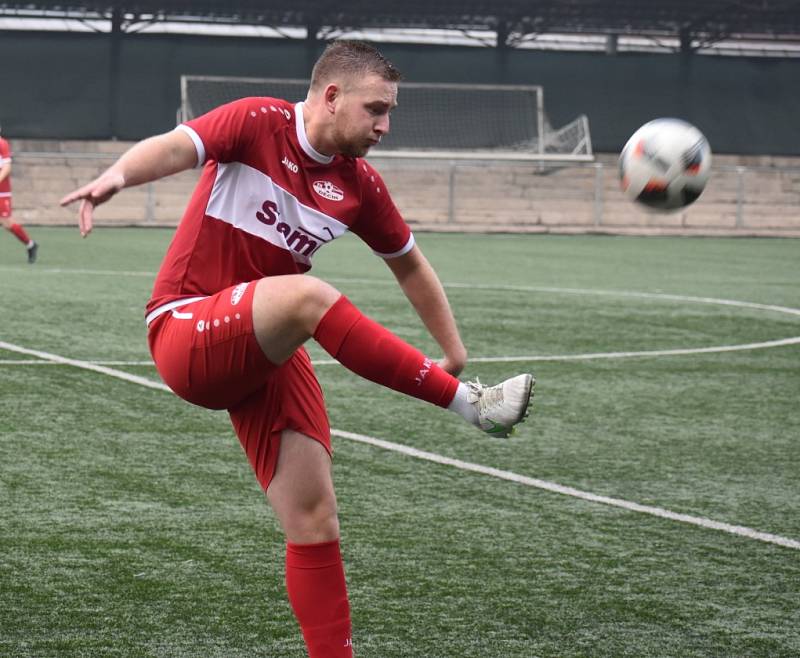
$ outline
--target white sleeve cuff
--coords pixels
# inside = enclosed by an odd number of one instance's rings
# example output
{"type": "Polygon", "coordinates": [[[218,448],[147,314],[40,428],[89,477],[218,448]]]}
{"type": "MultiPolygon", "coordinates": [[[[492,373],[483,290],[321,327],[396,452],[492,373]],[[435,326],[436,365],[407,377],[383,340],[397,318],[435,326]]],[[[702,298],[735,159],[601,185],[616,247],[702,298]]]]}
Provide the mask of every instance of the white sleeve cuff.
{"type": "Polygon", "coordinates": [[[404,255],[410,251],[414,247],[415,243],[415,239],[413,233],[411,233],[407,242],[404,247],[397,251],[392,253],[383,253],[373,250],[373,253],[385,259],[390,259],[399,257],[404,255]]]}
{"type": "Polygon", "coordinates": [[[206,155],[204,145],[199,135],[190,127],[184,124],[180,124],[174,129],[185,132],[191,139],[195,146],[197,153],[197,163],[196,167],[202,167],[206,160],[206,155]]]}

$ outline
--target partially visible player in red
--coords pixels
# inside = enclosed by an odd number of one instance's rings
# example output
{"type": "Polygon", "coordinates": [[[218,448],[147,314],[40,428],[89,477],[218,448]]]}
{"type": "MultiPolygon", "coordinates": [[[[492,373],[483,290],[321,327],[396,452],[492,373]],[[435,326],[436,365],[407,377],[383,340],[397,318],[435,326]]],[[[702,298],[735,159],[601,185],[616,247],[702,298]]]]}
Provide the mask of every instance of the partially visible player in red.
{"type": "Polygon", "coordinates": [[[315,65],[306,101],[294,104],[275,98],[249,98],[236,101],[134,146],[96,180],[63,198],[62,205],[81,199],[78,224],[84,237],[92,228],[93,208],[126,187],[147,182],[201,164],[204,171],[162,264],[146,312],[150,348],[161,377],[180,396],[203,407],[228,410],[232,424],[286,536],[286,587],[311,658],[338,658],[353,656],[348,599],[339,543],[339,524],[331,471],[330,431],[323,396],[303,344],[311,337],[341,363],[359,375],[406,394],[453,411],[493,436],[506,436],[526,415],[533,383],[531,375],[519,375],[493,387],[457,380],[467,356],[441,283],[396,208],[381,178],[362,157],[389,131],[390,113],[396,104],[399,73],[375,48],[361,42],[339,41],[329,46],[315,65]],[[306,273],[317,250],[349,230],[359,236],[387,265],[445,356],[437,363],[364,315],[334,287],[306,273]]]}
{"type": "Polygon", "coordinates": [[[36,261],[38,245],[28,234],[23,227],[12,219],[12,201],[10,176],[12,168],[12,156],[9,143],[0,136],[0,225],[11,233],[21,242],[25,245],[28,256],[28,262],[32,264],[36,261]]]}

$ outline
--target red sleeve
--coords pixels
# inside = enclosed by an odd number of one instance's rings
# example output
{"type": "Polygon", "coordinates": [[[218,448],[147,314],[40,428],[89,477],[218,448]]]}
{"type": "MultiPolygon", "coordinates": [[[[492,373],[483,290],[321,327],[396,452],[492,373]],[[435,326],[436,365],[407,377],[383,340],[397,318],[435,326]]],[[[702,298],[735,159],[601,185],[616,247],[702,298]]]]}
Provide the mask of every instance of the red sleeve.
{"type": "Polygon", "coordinates": [[[189,128],[189,132],[201,157],[199,166],[209,159],[219,162],[229,162],[239,158],[258,142],[261,135],[272,133],[281,125],[292,119],[293,106],[285,101],[263,97],[252,97],[238,100],[218,107],[206,114],[182,124],[179,129],[189,128]],[[199,138],[200,144],[194,137],[199,138]]]}
{"type": "Polygon", "coordinates": [[[362,198],[359,216],[350,229],[372,248],[375,253],[385,258],[401,256],[411,250],[414,245],[413,234],[396,207],[382,178],[374,168],[360,158],[356,163],[358,168],[358,177],[361,188],[362,198]]]}
{"type": "Polygon", "coordinates": [[[11,151],[10,147],[9,142],[4,139],[0,138],[0,160],[4,165],[6,161],[11,161],[11,151]]]}

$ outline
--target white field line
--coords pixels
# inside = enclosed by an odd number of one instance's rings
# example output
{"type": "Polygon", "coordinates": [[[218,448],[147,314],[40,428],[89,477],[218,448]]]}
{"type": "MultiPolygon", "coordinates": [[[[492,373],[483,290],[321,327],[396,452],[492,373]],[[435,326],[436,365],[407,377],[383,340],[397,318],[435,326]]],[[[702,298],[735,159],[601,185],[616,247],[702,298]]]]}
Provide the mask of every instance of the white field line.
{"type": "MultiPolygon", "coordinates": [[[[603,359],[613,359],[639,357],[658,357],[743,351],[785,346],[789,345],[800,344],[800,336],[763,342],[698,348],[688,348],[665,350],[590,353],[561,355],[529,355],[486,357],[469,357],[468,362],[473,363],[547,362],[572,361],[603,359]]],[[[316,360],[311,363],[317,366],[338,365],[337,360],[316,360]]]]}
{"type": "MultiPolygon", "coordinates": [[[[754,343],[697,348],[691,348],[664,350],[590,353],[563,355],[532,355],[485,357],[469,357],[469,363],[476,363],[549,362],[628,358],[635,357],[656,357],[716,353],[752,350],[800,344],[800,336],[790,338],[754,343]]],[[[129,361],[116,361],[88,360],[83,363],[95,365],[114,366],[149,366],[154,364],[151,360],[129,361]]],[[[0,365],[71,365],[66,362],[45,360],[27,359],[9,360],[0,360],[0,365]]],[[[314,366],[340,365],[338,361],[330,359],[312,360],[314,366]]]]}
{"type": "MultiPolygon", "coordinates": [[[[0,365],[71,365],[65,362],[58,362],[49,360],[35,359],[0,359],[0,365]]],[[[94,365],[111,366],[153,366],[152,360],[125,361],[87,360],[83,362],[94,365]]]]}
{"type": "MultiPolygon", "coordinates": [[[[775,312],[796,316],[800,316],[800,309],[782,306],[716,298],[647,292],[515,285],[481,284],[451,282],[443,284],[445,288],[462,289],[497,290],[517,292],[563,294],[620,297],[671,301],[687,303],[706,304],[775,312]]],[[[480,363],[534,362],[553,361],[570,361],[623,358],[672,356],[717,353],[751,350],[800,344],[800,336],[762,342],[694,348],[684,348],[664,350],[624,351],[562,355],[533,355],[488,357],[472,357],[469,362],[480,363]]],[[[114,275],[125,276],[155,276],[152,272],[57,268],[39,268],[37,272],[63,274],[86,274],[100,276],[114,275]]],[[[395,285],[394,281],[387,279],[329,278],[330,282],[375,285],[395,285]]],[[[320,360],[312,362],[316,366],[337,365],[335,360],[320,360]]],[[[108,362],[115,365],[147,365],[147,363],[118,363],[108,362]]],[[[18,266],[5,266],[0,269],[19,270],[18,266]]]]}
{"type": "Polygon", "coordinates": [[[486,363],[517,362],[566,361],[625,358],[636,357],[654,357],[714,353],[752,350],[800,344],[800,336],[763,342],[698,348],[620,352],[589,353],[566,355],[540,355],[497,357],[470,357],[468,362],[486,363]]]}
{"type": "MultiPolygon", "coordinates": [[[[763,542],[800,550],[800,541],[742,526],[733,525],[706,518],[677,513],[661,508],[595,494],[559,484],[473,463],[447,457],[393,442],[340,430],[332,429],[331,435],[366,444],[419,459],[532,487],[592,502],[616,507],[630,511],[655,516],[704,528],[716,530],[763,542]]],[[[0,340],[0,348],[34,357],[96,372],[154,389],[170,392],[169,388],[162,383],[106,367],[41,351],[26,348],[0,340]]]]}
{"type": "MultiPolygon", "coordinates": [[[[624,297],[719,305],[767,311],[773,311],[791,315],[800,316],[800,309],[789,307],[709,297],[690,296],[655,292],[624,291],[614,290],[514,285],[465,283],[455,282],[442,283],[445,288],[461,289],[494,290],[518,292],[587,295],[624,297]]],[[[392,280],[348,278],[326,278],[330,282],[376,285],[396,285],[392,280]]]]}
{"type": "MultiPolygon", "coordinates": [[[[800,344],[800,336],[767,341],[732,345],[659,350],[625,351],[557,355],[527,355],[471,357],[470,363],[554,362],[645,357],[659,357],[718,353],[753,350],[800,344]]],[[[800,316],[800,309],[788,307],[716,298],[630,291],[615,291],[594,289],[454,283],[446,283],[444,287],[489,290],[502,290],[518,292],[539,292],[561,294],[611,296],[718,305],[772,312],[800,316]]],[[[125,276],[154,276],[149,272],[49,268],[36,270],[40,272],[86,274],[102,276],[115,274],[125,276]]],[[[151,365],[151,361],[110,361],[92,360],[84,362],[99,365],[123,365],[134,366],[151,365]]],[[[340,283],[354,283],[392,285],[391,280],[352,279],[328,279],[340,283]]],[[[4,360],[0,365],[24,365],[54,363],[53,361],[19,360],[4,360]]],[[[324,359],[312,361],[315,366],[339,365],[335,360],[324,359]]],[[[1,269],[19,269],[14,267],[1,269]]]]}
{"type": "Polygon", "coordinates": [[[147,271],[107,270],[76,268],[38,268],[25,270],[18,266],[0,266],[0,271],[24,271],[29,274],[73,274],[84,275],[86,274],[99,277],[110,276],[147,277],[155,278],[156,273],[147,271]]]}
{"type": "MultiPolygon", "coordinates": [[[[493,290],[520,292],[585,295],[625,297],[718,305],[777,312],[791,315],[800,316],[800,309],[782,306],[716,298],[691,296],[654,292],[647,292],[537,286],[443,282],[444,288],[463,289],[493,290]]],[[[100,276],[114,276],[155,277],[155,272],[59,268],[36,268],[35,273],[78,274],[86,274],[100,276]]],[[[396,286],[392,279],[333,278],[327,277],[328,282],[396,286]]],[[[31,273],[31,269],[18,266],[0,266],[0,270],[19,271],[31,273]]]]}
{"type": "Polygon", "coordinates": [[[0,348],[50,362],[71,366],[96,372],[158,390],[171,391],[164,384],[145,377],[138,376],[108,367],[37,350],[30,349],[0,340],[0,348]]]}
{"type": "Polygon", "coordinates": [[[473,463],[447,457],[381,439],[339,430],[332,430],[331,434],[340,437],[443,465],[450,466],[466,471],[477,473],[580,499],[689,524],[704,528],[717,530],[760,541],[800,550],[800,541],[752,529],[747,527],[728,524],[710,519],[673,512],[665,509],[595,494],[559,484],[473,463]]]}
{"type": "MultiPolygon", "coordinates": [[[[671,301],[687,303],[706,304],[775,312],[796,316],[800,316],[800,309],[776,305],[764,304],[717,298],[631,291],[513,285],[478,284],[451,282],[443,284],[445,288],[460,289],[497,290],[517,292],[605,296],[671,301]]],[[[625,358],[675,356],[752,350],[800,344],[800,336],[745,344],[662,350],[623,351],[561,355],[530,355],[469,358],[472,363],[491,363],[573,361],[625,358]]],[[[44,273],[135,276],[154,276],[152,272],[81,269],[42,268],[36,271],[44,273]]],[[[375,285],[395,285],[394,281],[386,279],[328,278],[330,282],[375,285]]],[[[338,365],[335,360],[319,360],[312,362],[315,366],[338,365]]],[[[148,365],[143,363],[108,362],[109,365],[148,365]]],[[[6,266],[0,269],[18,270],[18,266],[6,266]]],[[[92,363],[105,363],[100,360],[92,363]]]]}

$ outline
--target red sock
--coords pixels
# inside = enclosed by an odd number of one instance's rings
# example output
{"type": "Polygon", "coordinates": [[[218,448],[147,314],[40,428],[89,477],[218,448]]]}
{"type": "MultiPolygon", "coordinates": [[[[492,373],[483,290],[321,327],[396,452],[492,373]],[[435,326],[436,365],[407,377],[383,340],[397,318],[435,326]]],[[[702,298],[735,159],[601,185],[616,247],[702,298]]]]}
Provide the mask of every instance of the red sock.
{"type": "Polygon", "coordinates": [[[350,613],[343,566],[338,540],[315,544],[295,544],[286,542],[286,584],[290,602],[303,634],[310,658],[352,658],[353,654],[350,613]]]}
{"type": "Polygon", "coordinates": [[[362,377],[395,390],[442,407],[447,407],[454,397],[459,381],[441,368],[436,363],[377,323],[363,314],[343,295],[324,315],[316,329],[314,337],[324,349],[346,367],[362,377]]]}
{"type": "Polygon", "coordinates": [[[16,223],[12,223],[9,229],[18,239],[26,245],[30,242],[30,237],[22,226],[16,223]]]}

